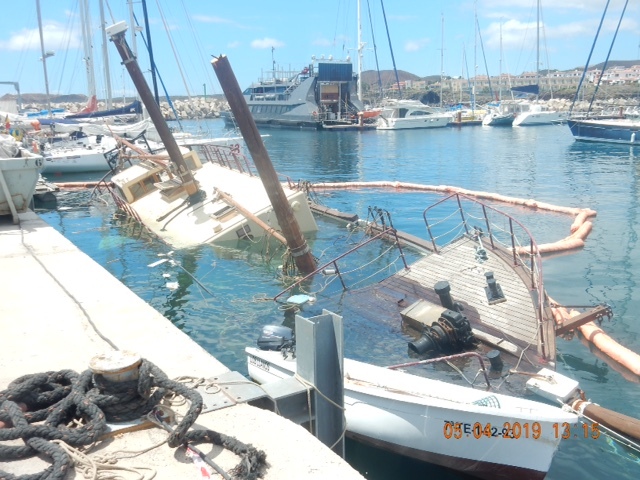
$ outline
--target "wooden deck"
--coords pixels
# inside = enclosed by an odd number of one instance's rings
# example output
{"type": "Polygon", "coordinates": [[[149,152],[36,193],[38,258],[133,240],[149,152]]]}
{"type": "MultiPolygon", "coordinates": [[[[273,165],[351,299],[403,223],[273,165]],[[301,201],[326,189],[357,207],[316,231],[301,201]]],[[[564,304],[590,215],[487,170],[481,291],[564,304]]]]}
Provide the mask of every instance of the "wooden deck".
{"type": "MultiPolygon", "coordinates": [[[[498,347],[518,356],[522,349],[526,349],[528,357],[538,357],[540,352],[538,323],[534,300],[538,293],[529,289],[530,281],[529,272],[524,266],[515,266],[508,252],[492,249],[485,245],[488,259],[480,263],[476,257],[477,240],[467,237],[463,237],[437,253],[431,253],[410,265],[410,269],[401,271],[373,286],[357,291],[352,291],[343,300],[343,308],[356,311],[362,316],[373,318],[385,317],[400,322],[400,311],[422,299],[439,306],[441,302],[433,287],[439,281],[449,281],[452,299],[464,306],[463,313],[469,320],[477,337],[487,334],[498,347]],[[492,272],[507,301],[490,305],[485,290],[487,285],[485,272],[492,272]]],[[[555,355],[555,338],[551,346],[553,355],[555,355]]]]}

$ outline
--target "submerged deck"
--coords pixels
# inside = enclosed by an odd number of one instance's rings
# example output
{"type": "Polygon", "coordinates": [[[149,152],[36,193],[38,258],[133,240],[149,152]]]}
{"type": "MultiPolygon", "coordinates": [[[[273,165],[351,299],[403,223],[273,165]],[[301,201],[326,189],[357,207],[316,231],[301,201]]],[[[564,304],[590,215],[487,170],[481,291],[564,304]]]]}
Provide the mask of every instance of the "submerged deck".
{"type": "Polygon", "coordinates": [[[529,272],[523,265],[515,265],[509,253],[501,249],[487,249],[487,260],[480,262],[476,259],[477,240],[465,236],[436,253],[430,253],[401,271],[376,284],[360,290],[350,292],[342,298],[343,315],[349,311],[376,321],[383,317],[386,322],[401,322],[400,312],[420,299],[438,306],[442,305],[433,285],[440,281],[450,282],[452,299],[465,307],[462,313],[468,318],[476,337],[516,356],[520,356],[522,350],[526,350],[528,359],[535,361],[540,331],[535,306],[537,292],[529,288],[529,272]],[[490,305],[485,289],[487,285],[485,272],[492,272],[507,301],[490,305]]]}

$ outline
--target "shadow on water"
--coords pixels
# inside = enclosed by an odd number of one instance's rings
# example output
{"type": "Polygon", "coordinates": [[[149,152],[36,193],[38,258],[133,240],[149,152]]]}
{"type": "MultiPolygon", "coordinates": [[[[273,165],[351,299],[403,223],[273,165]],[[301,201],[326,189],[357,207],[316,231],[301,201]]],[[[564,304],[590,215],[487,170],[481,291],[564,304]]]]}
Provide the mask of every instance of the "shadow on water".
{"type": "Polygon", "coordinates": [[[467,480],[473,478],[439,466],[425,463],[412,459],[393,454],[383,450],[377,449],[348,438],[345,443],[345,457],[349,464],[358,471],[366,478],[372,480],[386,480],[391,479],[414,480],[432,478],[440,480],[467,480]]]}

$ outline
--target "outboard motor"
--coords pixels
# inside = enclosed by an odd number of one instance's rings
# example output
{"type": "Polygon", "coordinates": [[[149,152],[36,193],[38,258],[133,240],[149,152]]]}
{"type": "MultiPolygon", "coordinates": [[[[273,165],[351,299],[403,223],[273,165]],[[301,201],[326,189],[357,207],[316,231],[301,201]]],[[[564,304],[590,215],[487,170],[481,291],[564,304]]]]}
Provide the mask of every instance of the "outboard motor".
{"type": "Polygon", "coordinates": [[[450,353],[462,351],[475,345],[476,340],[472,332],[470,324],[467,318],[459,312],[447,309],[442,312],[437,320],[430,325],[425,325],[421,337],[415,341],[409,342],[409,348],[418,354],[434,353],[450,353]]]}
{"type": "Polygon", "coordinates": [[[290,347],[294,344],[293,335],[293,330],[289,327],[278,325],[268,325],[263,327],[261,334],[257,341],[258,347],[262,350],[280,351],[285,347],[290,347]]]}

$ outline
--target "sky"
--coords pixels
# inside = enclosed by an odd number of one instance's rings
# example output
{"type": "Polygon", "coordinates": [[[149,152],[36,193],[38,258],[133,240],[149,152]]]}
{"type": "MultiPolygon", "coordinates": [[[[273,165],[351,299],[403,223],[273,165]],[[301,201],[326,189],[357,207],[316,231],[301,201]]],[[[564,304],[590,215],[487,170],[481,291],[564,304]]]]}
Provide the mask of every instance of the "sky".
{"type": "MultiPolygon", "coordinates": [[[[240,87],[244,89],[276,66],[280,70],[297,71],[312,63],[312,57],[339,60],[351,58],[358,71],[358,24],[363,45],[361,70],[389,70],[395,68],[421,76],[434,75],[464,76],[506,73],[515,74],[536,71],[537,0],[278,0],[147,0],[150,36],[159,75],[169,95],[201,96],[222,93],[211,64],[212,56],[227,55],[240,87]],[[358,2],[361,11],[358,23],[358,2]]],[[[84,24],[89,33],[98,97],[105,99],[108,70],[113,98],[133,95],[134,87],[113,44],[107,41],[108,62],[104,61],[99,0],[85,0],[89,6],[89,21],[81,22],[82,0],[39,0],[42,24],[44,51],[54,54],[45,59],[50,94],[88,94],[88,84],[82,32],[84,24]]],[[[587,61],[608,0],[541,0],[539,68],[565,70],[582,67],[587,61]]],[[[18,82],[22,93],[46,93],[36,4],[38,0],[24,0],[19,9],[5,9],[0,19],[0,82],[18,82]]],[[[610,60],[634,60],[640,57],[640,4],[630,0],[610,55],[610,60]]],[[[609,6],[589,65],[605,61],[626,0],[609,0],[609,6]]],[[[103,0],[105,25],[121,21],[131,24],[129,0],[103,0]]],[[[137,51],[141,70],[150,71],[149,55],[142,40],[148,37],[141,26],[134,45],[128,33],[127,38],[132,50],[137,51]]],[[[140,0],[135,0],[133,10],[139,26],[145,24],[140,0]]],[[[15,92],[13,85],[0,84],[0,96],[15,92]]]]}

